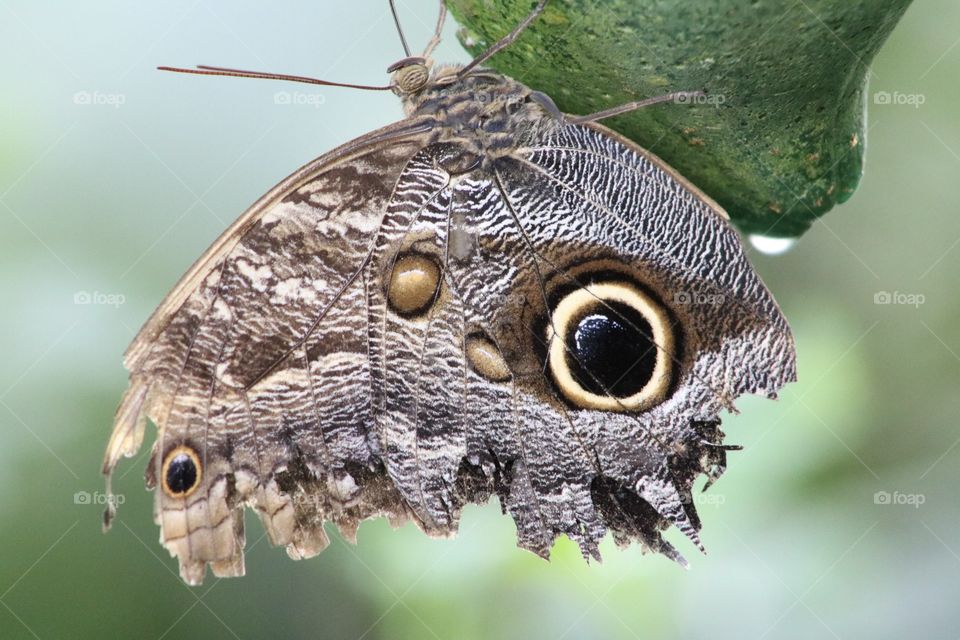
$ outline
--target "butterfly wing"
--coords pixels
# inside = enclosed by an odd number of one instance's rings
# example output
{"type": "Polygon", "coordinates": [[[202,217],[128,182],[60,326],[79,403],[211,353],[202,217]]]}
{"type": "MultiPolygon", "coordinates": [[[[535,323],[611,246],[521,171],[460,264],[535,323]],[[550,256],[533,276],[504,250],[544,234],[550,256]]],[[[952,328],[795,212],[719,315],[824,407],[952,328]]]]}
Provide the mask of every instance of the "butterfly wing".
{"type": "MultiPolygon", "coordinates": [[[[549,127],[497,158],[481,158],[469,144],[424,141],[425,123],[408,123],[378,132],[316,161],[281,184],[243,216],[187,275],[143,329],[127,354],[132,383],[119,409],[103,469],[109,475],[121,456],[137,452],[147,416],[159,427],[147,474],[163,542],[179,558],[184,579],[198,584],[208,563],[218,576],[243,573],[242,507],[254,506],[272,539],[296,558],[315,554],[327,545],[323,522],[334,521],[349,538],[363,518],[384,514],[394,522],[410,518],[430,534],[454,533],[462,506],[497,494],[517,524],[520,545],[546,557],[557,535],[567,534],[591,557],[607,530],[622,544],[633,539],[682,561],[659,532],[672,523],[699,544],[689,488],[700,473],[715,479],[726,463],[716,415],[743,392],[773,393],[794,375],[792,337],[776,305],[746,261],[736,235],[714,205],[650,155],[599,126],[549,127]],[[671,359],[656,402],[629,407],[616,396],[613,407],[572,397],[552,361],[568,347],[556,310],[583,293],[598,299],[600,316],[611,306],[603,299],[611,278],[636,281],[639,300],[656,300],[677,330],[677,343],[635,332],[671,359]]],[[[603,373],[592,365],[579,367],[588,379],[603,373]]]]}
{"type": "MultiPolygon", "coordinates": [[[[779,308],[746,259],[741,243],[720,208],[656,157],[604,127],[595,124],[541,129],[511,154],[495,161],[491,186],[501,212],[480,235],[490,247],[511,247],[509,265],[498,267],[515,273],[510,304],[500,305],[493,326],[508,326],[513,318],[524,318],[519,341],[504,333],[497,339],[503,343],[517,342],[514,368],[528,371],[519,400],[535,418],[526,421],[542,446],[525,463],[540,504],[549,504],[553,513],[542,527],[517,498],[508,498],[519,524],[521,544],[543,553],[556,535],[563,532],[578,541],[585,553],[595,554],[598,533],[610,528],[619,542],[634,539],[679,559],[678,554],[659,536],[659,529],[673,523],[698,544],[699,525],[689,489],[701,472],[715,480],[726,464],[716,414],[733,408],[734,399],[747,392],[774,397],[778,388],[796,378],[793,338],[779,308]],[[551,322],[556,289],[581,288],[621,266],[624,277],[651,293],[675,324],[678,344],[669,349],[657,343],[675,362],[675,378],[661,403],[645,410],[594,411],[564,397],[538,344],[546,339],[542,324],[551,322]]],[[[479,308],[493,304],[476,278],[468,294],[479,308]]],[[[465,268],[461,277],[468,281],[477,268],[465,268]]]]}
{"type": "MultiPolygon", "coordinates": [[[[717,414],[745,392],[771,395],[796,376],[792,336],[780,310],[747,261],[738,238],[720,208],[650,154],[599,125],[546,128],[518,148],[454,182],[437,204],[448,211],[434,227],[437,245],[446,246],[445,279],[451,299],[463,315],[460,335],[484,343],[500,367],[494,367],[467,348],[448,370],[432,367],[417,369],[418,386],[433,389],[433,397],[459,393],[455,372],[465,366],[463,402],[468,412],[453,438],[446,438],[443,465],[421,463],[415,472],[391,474],[410,505],[417,490],[446,504],[458,497],[449,480],[435,492],[423,492],[417,473],[444,473],[477,480],[479,499],[495,490],[516,521],[520,545],[545,556],[560,533],[578,542],[585,555],[598,556],[597,544],[609,529],[621,544],[634,540],[684,562],[659,532],[672,523],[700,546],[690,486],[704,472],[713,481],[725,468],[725,454],[717,414]],[[612,277],[621,291],[624,279],[650,294],[674,328],[677,344],[651,343],[675,362],[661,402],[641,409],[620,403],[600,409],[564,393],[567,385],[552,372],[553,343],[567,339],[551,324],[559,311],[558,299],[583,290],[605,305],[594,291],[612,277]]],[[[427,443],[408,429],[410,451],[427,443]]],[[[431,505],[421,501],[418,511],[440,517],[431,505]]],[[[465,149],[447,148],[448,156],[469,155],[465,149]]]]}
{"type": "Polygon", "coordinates": [[[142,443],[147,417],[159,427],[147,472],[148,486],[155,487],[155,514],[165,546],[179,557],[184,580],[198,584],[209,562],[217,575],[243,574],[243,505],[255,506],[274,544],[284,544],[295,558],[315,554],[327,544],[319,514],[334,509],[344,528],[374,513],[402,516],[392,489],[372,480],[358,497],[358,477],[379,475],[367,438],[372,427],[366,319],[367,309],[365,271],[400,173],[422,144],[423,122],[406,121],[369,134],[310,163],[277,186],[234,223],[182,279],[142,329],[125,356],[131,384],[118,410],[102,468],[108,478],[121,457],[134,455],[142,443]],[[317,476],[328,486],[321,492],[296,491],[317,476]],[[294,504],[293,496],[309,497],[294,504]]]}

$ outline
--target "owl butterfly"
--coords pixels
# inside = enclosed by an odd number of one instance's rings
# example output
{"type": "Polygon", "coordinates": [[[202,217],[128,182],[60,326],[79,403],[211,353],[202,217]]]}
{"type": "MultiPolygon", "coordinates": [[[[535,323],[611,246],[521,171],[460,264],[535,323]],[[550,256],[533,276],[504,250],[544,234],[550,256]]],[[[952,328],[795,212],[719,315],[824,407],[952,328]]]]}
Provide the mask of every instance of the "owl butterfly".
{"type": "MultiPolygon", "coordinates": [[[[746,392],[771,396],[796,375],[792,335],[778,307],[749,264],[723,209],[656,157],[595,121],[686,93],[666,96],[584,117],[563,115],[548,97],[479,64],[517,38],[545,5],[545,0],[514,31],[466,66],[433,66],[430,58],[441,28],[421,57],[408,57],[390,67],[392,89],[402,100],[407,118],[341,146],[298,170],[259,200],[194,264],[146,323],[125,354],[131,383],[119,407],[102,469],[108,479],[121,457],[138,452],[148,417],[158,428],[146,474],[163,543],[179,560],[182,579],[199,585],[209,564],[218,577],[244,574],[244,507],[256,510],[271,541],[296,559],[316,555],[330,543],[324,525],[332,521],[351,542],[361,520],[382,515],[395,525],[411,520],[433,537],[455,534],[464,504],[486,502],[494,494],[516,523],[519,546],[545,557],[561,533],[576,541],[586,558],[599,558],[598,544],[608,531],[620,546],[634,541],[686,564],[660,533],[672,524],[702,549],[691,487],[702,473],[710,484],[724,471],[726,450],[717,414],[746,392]]],[[[323,81],[201,66],[193,73],[323,81]]]]}

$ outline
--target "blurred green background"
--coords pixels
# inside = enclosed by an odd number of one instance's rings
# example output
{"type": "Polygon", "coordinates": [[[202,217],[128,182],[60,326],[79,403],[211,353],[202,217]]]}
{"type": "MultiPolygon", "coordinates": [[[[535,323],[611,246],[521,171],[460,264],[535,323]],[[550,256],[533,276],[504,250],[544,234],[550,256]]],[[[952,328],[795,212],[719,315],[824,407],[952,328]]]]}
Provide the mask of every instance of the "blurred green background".
{"type": "MultiPolygon", "coordinates": [[[[383,521],[363,524],[356,548],[338,539],[316,559],[295,563],[262,540],[259,522],[248,520],[247,577],[186,588],[160,544],[142,482],[143,460],[122,464],[114,487],[125,499],[111,534],[100,533],[101,493],[100,462],[116,404],[127,382],[120,355],[140,325],[183,271],[246,206],[297,166],[337,144],[400,117],[394,96],[250,80],[206,79],[160,74],[154,65],[221,64],[377,84],[401,53],[385,1],[236,3],[208,0],[155,3],[0,1],[0,241],[4,350],[0,372],[0,637],[5,638],[613,638],[957,638],[960,634],[960,508],[958,504],[960,340],[960,116],[960,5],[950,0],[915,3],[876,60],[871,83],[871,98],[866,176],[857,195],[825,218],[783,256],[754,255],[754,262],[790,320],[798,341],[800,382],[785,389],[779,402],[748,398],[738,404],[744,413],[725,418],[725,431],[746,450],[732,454],[729,470],[700,504],[709,556],[701,556],[673,530],[669,535],[693,564],[689,573],[662,557],[606,546],[604,564],[585,565],[573,543],[561,539],[549,564],[515,547],[514,524],[493,505],[467,508],[457,540],[430,540],[410,525],[393,532],[383,521]]],[[[437,11],[433,0],[401,1],[408,38],[419,47],[428,37],[437,11]]],[[[438,59],[464,62],[449,25],[438,59]]]]}

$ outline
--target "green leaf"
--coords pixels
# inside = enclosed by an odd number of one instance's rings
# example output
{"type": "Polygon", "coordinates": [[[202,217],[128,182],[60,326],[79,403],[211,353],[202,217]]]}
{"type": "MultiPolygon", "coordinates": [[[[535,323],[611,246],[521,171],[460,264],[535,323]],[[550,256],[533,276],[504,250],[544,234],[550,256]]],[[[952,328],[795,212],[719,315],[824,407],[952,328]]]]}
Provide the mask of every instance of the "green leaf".
{"type": "MultiPolygon", "coordinates": [[[[563,111],[582,115],[642,98],[680,90],[704,89],[708,96],[699,104],[669,104],[650,107],[604,122],[658,155],[724,206],[743,232],[786,237],[801,235],[815,219],[852,195],[862,173],[865,136],[865,97],[869,63],[908,6],[911,0],[555,0],[516,42],[489,61],[488,65],[553,97],[563,111]]],[[[460,41],[476,55],[514,28],[533,7],[531,0],[445,0],[462,27],[460,41]]]]}

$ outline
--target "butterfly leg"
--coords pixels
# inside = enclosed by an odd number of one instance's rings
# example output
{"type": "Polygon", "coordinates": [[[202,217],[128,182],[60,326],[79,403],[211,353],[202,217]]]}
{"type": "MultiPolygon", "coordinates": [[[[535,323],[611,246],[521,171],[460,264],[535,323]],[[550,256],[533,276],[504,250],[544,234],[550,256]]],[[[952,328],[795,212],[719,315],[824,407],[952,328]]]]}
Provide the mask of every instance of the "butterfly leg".
{"type": "Polygon", "coordinates": [[[458,78],[462,78],[469,74],[471,70],[477,67],[497,53],[514,43],[521,34],[544,10],[549,0],[540,0],[537,5],[512,31],[475,58],[458,72],[458,78]]]}
{"type": "Polygon", "coordinates": [[[581,124],[598,121],[631,112],[645,107],[668,102],[689,103],[696,98],[700,98],[706,95],[703,91],[679,91],[628,103],[590,114],[566,119],[568,124],[581,124]]]}

